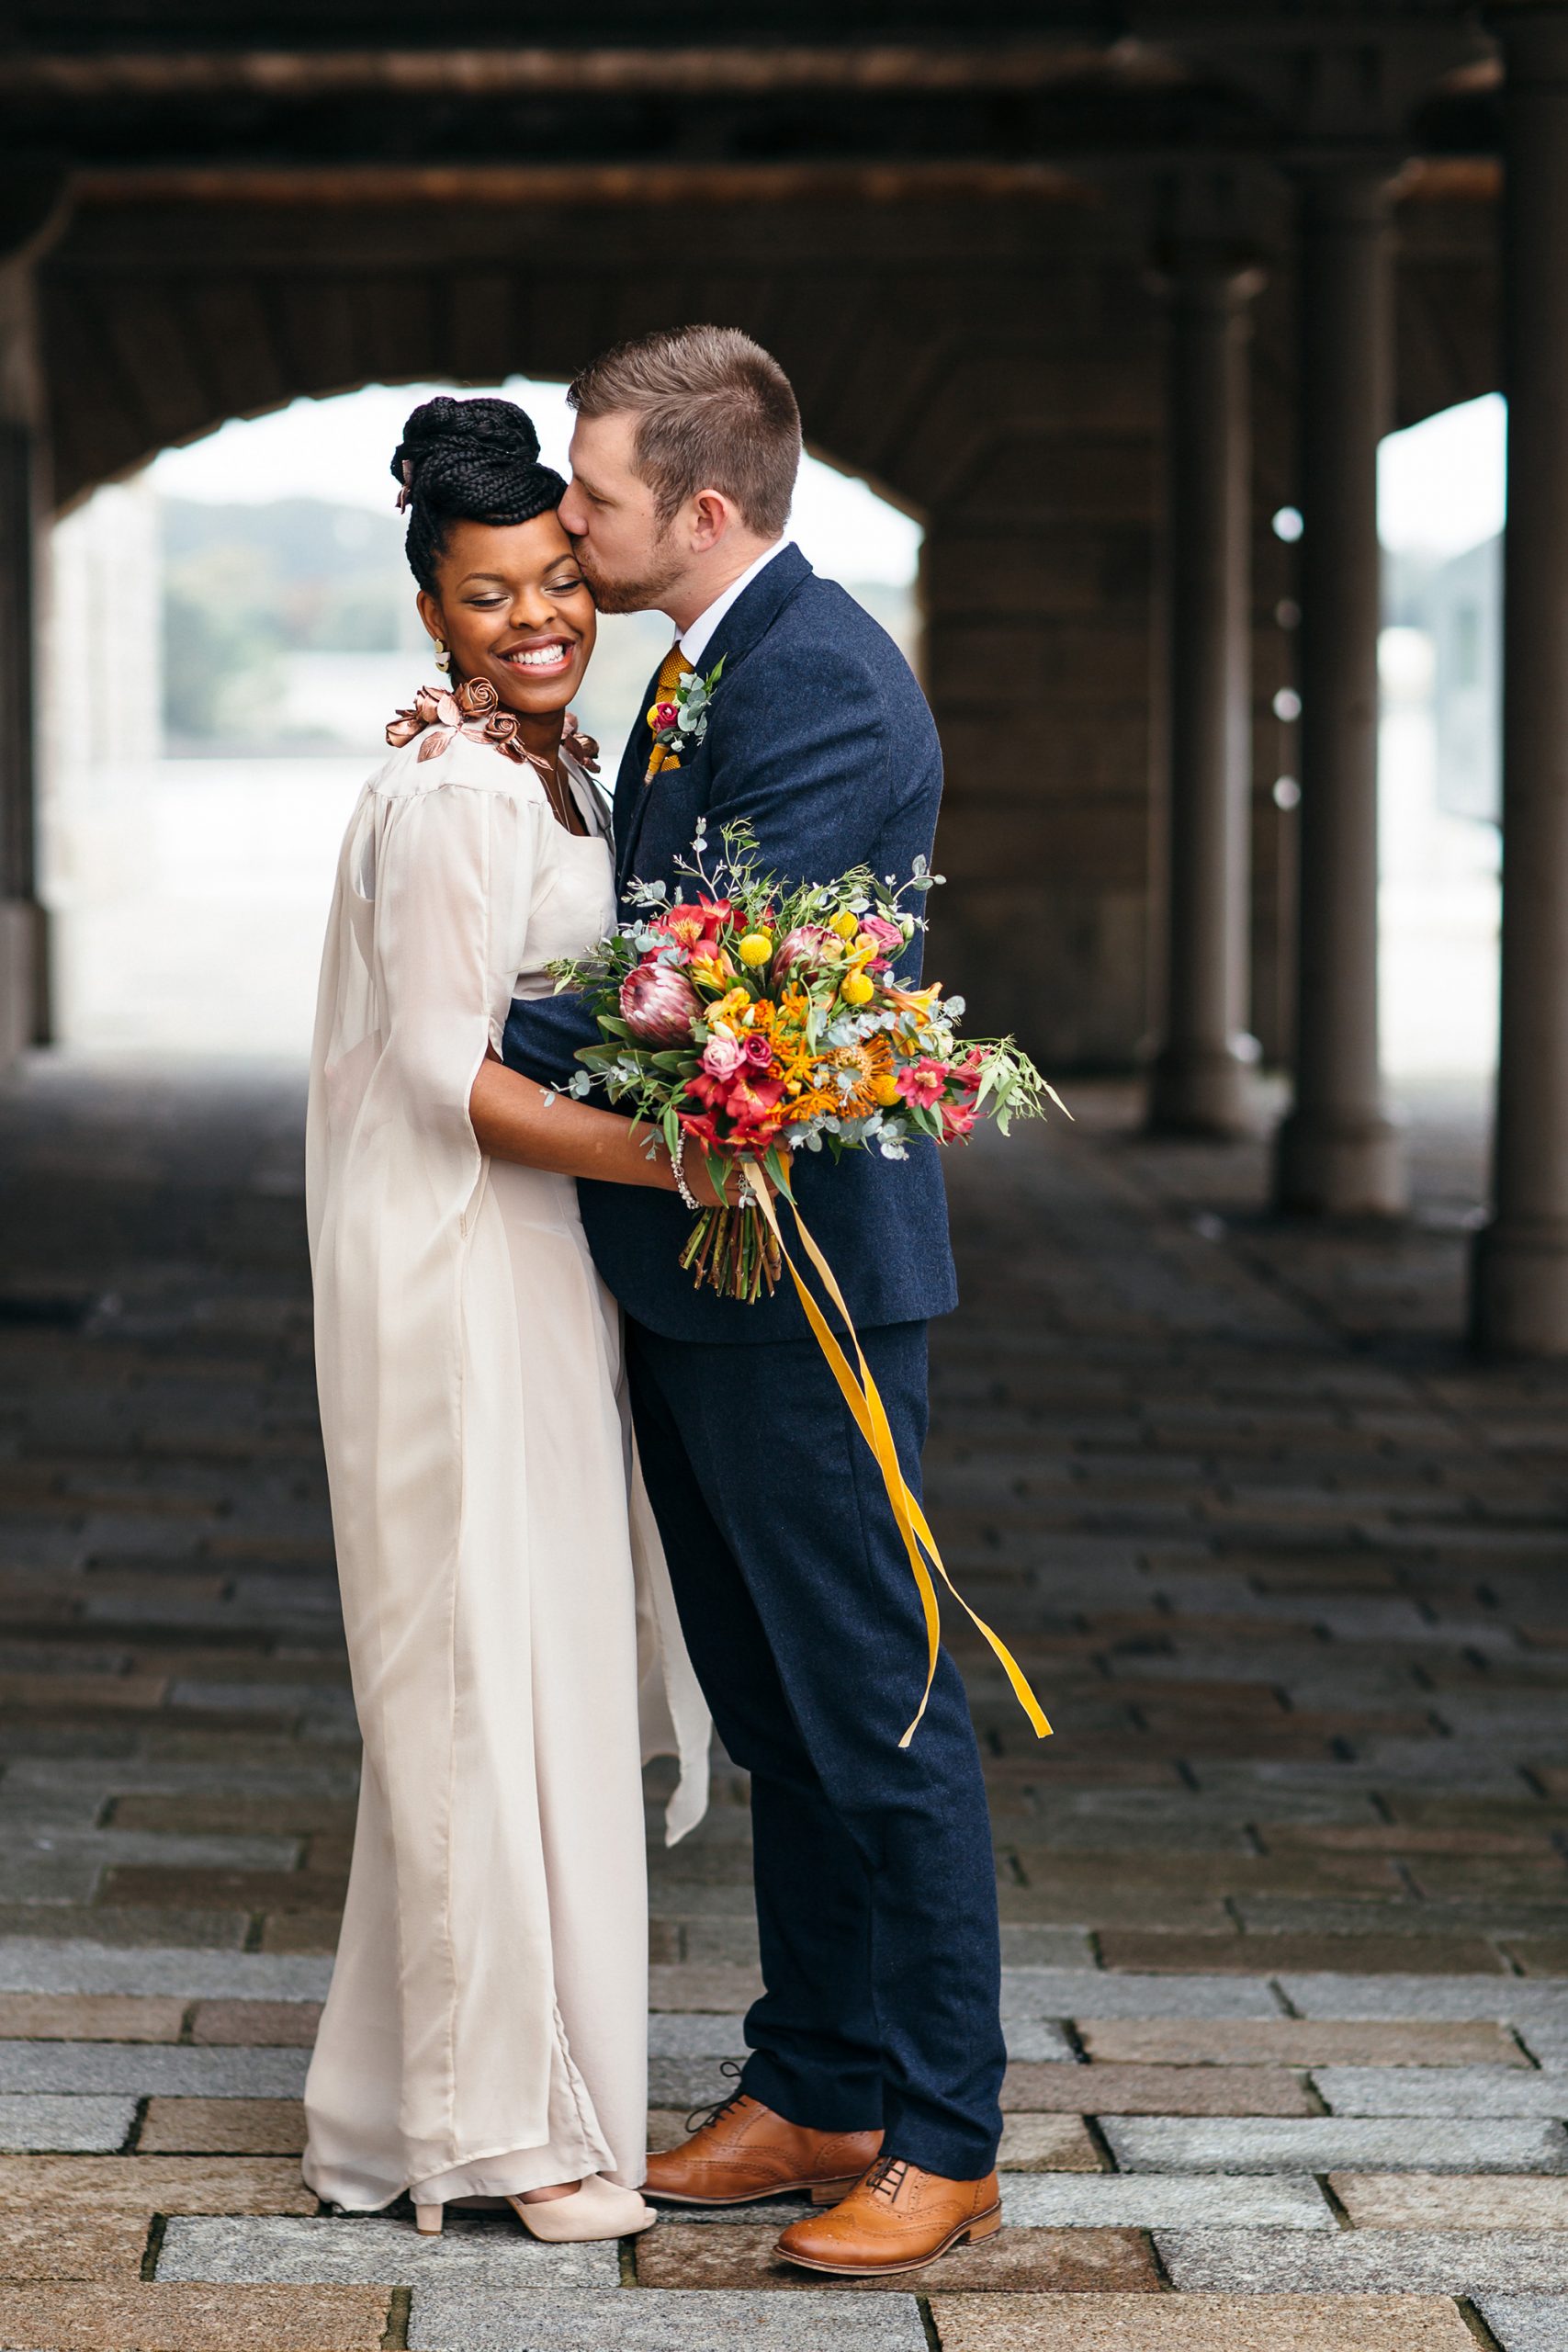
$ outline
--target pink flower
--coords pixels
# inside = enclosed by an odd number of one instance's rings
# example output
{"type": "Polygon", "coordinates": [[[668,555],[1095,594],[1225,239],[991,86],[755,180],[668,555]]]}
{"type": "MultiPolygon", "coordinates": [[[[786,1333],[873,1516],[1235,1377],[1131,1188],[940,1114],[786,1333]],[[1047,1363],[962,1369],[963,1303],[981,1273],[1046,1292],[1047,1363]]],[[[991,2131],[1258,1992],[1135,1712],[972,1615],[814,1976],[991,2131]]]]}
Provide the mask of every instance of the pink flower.
{"type": "Polygon", "coordinates": [[[672,703],[665,702],[655,705],[654,724],[657,731],[675,728],[679,715],[677,706],[672,703]]]}
{"type": "Polygon", "coordinates": [[[748,1034],[742,1042],[747,1061],[754,1066],[765,1069],[771,1066],[773,1059],[773,1046],[766,1035],[754,1031],[748,1034]]]}
{"type": "Polygon", "coordinates": [[[704,1048],[701,1057],[702,1068],[713,1079],[723,1081],[734,1079],[746,1064],[746,1050],[738,1040],[727,1035],[716,1034],[704,1048]]]}
{"type": "Polygon", "coordinates": [[[903,933],[897,924],[883,917],[868,914],[860,918],[860,932],[875,941],[879,948],[887,956],[893,956],[902,949],[905,944],[903,933]]]}
{"type": "Polygon", "coordinates": [[[618,994],[621,1012],[634,1036],[643,1043],[666,1046],[686,1043],[702,1007],[694,990],[680,970],[655,963],[643,963],[627,975],[618,994]]]}
{"type": "Polygon", "coordinates": [[[923,1107],[931,1107],[941,1100],[947,1083],[947,1070],[942,1063],[927,1056],[897,1072],[897,1082],[900,1095],[906,1100],[923,1107]]]}
{"type": "Polygon", "coordinates": [[[797,965],[818,968],[827,955],[841,951],[841,942],[823,925],[806,924],[797,926],[786,933],[775,948],[773,963],[773,975],[781,983],[797,965]]]}
{"type": "Polygon", "coordinates": [[[979,1119],[979,1114],[972,1105],[942,1104],[941,1111],[942,1139],[944,1143],[966,1139],[979,1119]]]}

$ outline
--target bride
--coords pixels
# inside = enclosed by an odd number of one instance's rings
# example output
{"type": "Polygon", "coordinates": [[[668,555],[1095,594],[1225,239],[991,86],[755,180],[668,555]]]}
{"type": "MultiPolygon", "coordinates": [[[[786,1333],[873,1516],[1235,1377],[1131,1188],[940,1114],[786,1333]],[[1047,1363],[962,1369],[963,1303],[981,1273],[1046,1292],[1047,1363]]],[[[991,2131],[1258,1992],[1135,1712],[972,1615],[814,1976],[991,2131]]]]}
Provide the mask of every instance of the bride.
{"type": "Polygon", "coordinates": [[[707,1720],[686,1656],[622,1404],[617,1313],[593,1271],[576,1211],[575,1176],[676,1190],[673,1171],[621,1117],[545,1093],[495,1057],[511,1000],[550,993],[549,960],[584,952],[615,920],[603,803],[562,731],[595,639],[595,608],[555,510],[563,492],[524,412],[503,400],[438,398],[413,412],[396,456],[421,616],[450,679],[388,729],[393,753],[365,786],[343,844],[324,954],[309,1094],[308,1191],[321,1409],[344,1618],[366,1762],[342,1939],[308,2080],[305,2179],[321,2199],[365,2211],[409,2193],[426,2232],[456,2198],[506,2199],[538,2238],[618,2238],[656,2218],[638,2194],[646,2141],[647,1906],[640,1765],[653,1752],[680,1758],[666,1835],[682,1836],[705,1808],[707,1720]]]}

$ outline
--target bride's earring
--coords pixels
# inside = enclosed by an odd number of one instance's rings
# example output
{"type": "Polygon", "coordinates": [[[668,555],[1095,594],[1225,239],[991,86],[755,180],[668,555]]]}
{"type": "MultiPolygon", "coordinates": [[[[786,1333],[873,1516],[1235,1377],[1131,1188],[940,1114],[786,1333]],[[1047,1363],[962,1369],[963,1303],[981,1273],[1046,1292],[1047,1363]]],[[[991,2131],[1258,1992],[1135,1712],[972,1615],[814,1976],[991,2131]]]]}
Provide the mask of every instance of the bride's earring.
{"type": "Polygon", "coordinates": [[[434,658],[437,668],[444,673],[449,673],[451,665],[451,656],[443,639],[438,638],[434,640],[435,648],[434,658]]]}

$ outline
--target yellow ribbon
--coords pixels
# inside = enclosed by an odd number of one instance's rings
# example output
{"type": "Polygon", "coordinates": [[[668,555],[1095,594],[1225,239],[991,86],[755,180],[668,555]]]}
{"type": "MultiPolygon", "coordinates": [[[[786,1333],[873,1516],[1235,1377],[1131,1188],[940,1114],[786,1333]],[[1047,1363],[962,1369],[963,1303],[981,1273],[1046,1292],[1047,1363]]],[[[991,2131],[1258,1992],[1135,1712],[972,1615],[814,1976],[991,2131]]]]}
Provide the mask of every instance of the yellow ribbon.
{"type": "Polygon", "coordinates": [[[836,1279],[791,1201],[799,1241],[842,1318],[859,1363],[859,1379],[784,1245],[773,1200],[759,1168],[746,1162],[743,1173],[786,1266],[807,1319],[862,1436],[877,1462],[920,1598],[928,1639],[928,1674],[918,1711],[898,1744],[907,1748],[925,1712],[938,1661],[941,1629],[938,1596],[921,1549],[998,1659],[1037,1736],[1049,1736],[1052,1728],[1027,1680],[1004,1643],[964,1599],[951,1580],[922,1511],[903,1476],[886,1413],[836,1279]]]}

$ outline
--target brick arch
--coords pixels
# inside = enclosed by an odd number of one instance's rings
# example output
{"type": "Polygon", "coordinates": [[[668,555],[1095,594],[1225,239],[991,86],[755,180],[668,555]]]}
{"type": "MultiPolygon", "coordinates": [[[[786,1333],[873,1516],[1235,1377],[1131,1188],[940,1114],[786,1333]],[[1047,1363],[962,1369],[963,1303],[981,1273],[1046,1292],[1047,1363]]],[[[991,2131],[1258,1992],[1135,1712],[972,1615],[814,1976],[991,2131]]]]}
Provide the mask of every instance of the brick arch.
{"type": "MultiPolygon", "coordinates": [[[[564,378],[609,341],[679,318],[715,317],[744,326],[778,355],[795,382],[809,443],[925,521],[926,682],[942,734],[949,779],[940,858],[952,884],[938,901],[941,966],[985,1030],[1016,1029],[1052,1067],[1127,1067],[1147,1025],[1152,830],[1150,707],[1153,553],[1159,526],[1160,369],[1141,213],[1057,184],[1052,197],[695,202],[456,202],[283,201],[216,191],[207,205],[147,197],[83,203],[39,274],[55,483],[62,503],[232,417],[373,382],[564,378]]],[[[1400,320],[1402,423],[1490,386],[1488,208],[1450,202],[1407,206],[1400,320]],[[1466,325],[1456,334],[1444,298],[1456,287],[1466,325]]],[[[1269,616],[1287,584],[1272,541],[1259,547],[1257,1002],[1274,1040],[1276,834],[1268,696],[1285,681],[1283,642],[1269,616]]],[[[1285,502],[1292,481],[1294,350],[1289,286],[1277,275],[1259,305],[1256,394],[1259,513],[1285,502]]]]}
{"type": "Polygon", "coordinates": [[[932,337],[919,325],[903,333],[884,270],[868,258],[784,270],[759,249],[693,272],[677,260],[712,231],[697,215],[667,207],[654,221],[623,213],[591,215],[584,239],[563,210],[539,219],[535,237],[497,235],[497,223],[468,212],[441,219],[440,252],[432,252],[432,220],[390,214],[314,221],[286,207],[228,209],[214,220],[191,208],[117,206],[101,213],[85,206],[40,273],[41,321],[50,401],[54,497],[61,507],[229,420],[378,382],[494,382],[513,373],[564,380],[604,345],[678,317],[715,317],[746,327],[776,352],[797,385],[810,444],[917,512],[931,469],[900,444],[933,366],[932,337]],[[540,265],[526,247],[557,239],[571,260],[540,265]]]}

